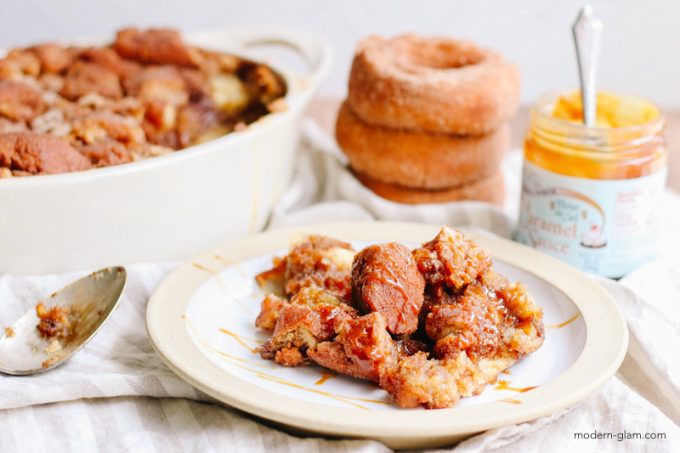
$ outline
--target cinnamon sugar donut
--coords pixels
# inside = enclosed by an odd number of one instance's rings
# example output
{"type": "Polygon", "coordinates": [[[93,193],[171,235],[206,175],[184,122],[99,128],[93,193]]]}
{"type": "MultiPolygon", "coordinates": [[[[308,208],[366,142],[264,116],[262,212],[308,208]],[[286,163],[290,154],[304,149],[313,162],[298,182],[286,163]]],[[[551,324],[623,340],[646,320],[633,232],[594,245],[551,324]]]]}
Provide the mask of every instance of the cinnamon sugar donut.
{"type": "Polygon", "coordinates": [[[520,78],[518,69],[496,52],[481,48],[470,42],[437,37],[428,38],[407,34],[390,39],[374,36],[366,38],[359,44],[354,58],[350,75],[348,100],[355,113],[365,121],[373,124],[402,129],[464,135],[480,135],[495,129],[511,117],[518,107],[520,78]]]}
{"type": "Polygon", "coordinates": [[[391,201],[407,204],[417,204],[440,203],[459,201],[480,201],[487,202],[502,206],[505,198],[504,179],[501,171],[497,171],[490,176],[465,185],[446,189],[436,190],[414,189],[381,182],[355,171],[354,174],[363,185],[379,196],[391,201]]]}
{"type": "Polygon", "coordinates": [[[446,134],[424,134],[372,125],[364,122],[353,113],[346,101],[340,108],[336,125],[336,138],[354,169],[378,181],[412,188],[435,189],[447,188],[466,184],[489,175],[497,171],[509,142],[509,131],[506,125],[488,134],[476,137],[464,137],[446,134]]]}

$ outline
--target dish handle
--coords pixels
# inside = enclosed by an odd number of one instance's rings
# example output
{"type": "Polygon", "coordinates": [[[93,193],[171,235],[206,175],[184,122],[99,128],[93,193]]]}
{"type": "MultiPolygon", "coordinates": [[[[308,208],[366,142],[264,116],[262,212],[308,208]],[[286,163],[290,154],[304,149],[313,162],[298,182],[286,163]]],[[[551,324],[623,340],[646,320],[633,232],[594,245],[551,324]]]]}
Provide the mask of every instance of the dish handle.
{"type": "Polygon", "coordinates": [[[239,48],[245,49],[262,45],[280,45],[296,51],[302,58],[309,68],[310,74],[306,76],[311,84],[310,91],[314,91],[321,81],[327,74],[330,68],[333,54],[330,44],[326,41],[318,37],[300,30],[281,28],[271,28],[238,28],[202,34],[199,38],[207,38],[210,43],[216,42],[215,38],[219,38],[218,42],[229,43],[239,48]]]}

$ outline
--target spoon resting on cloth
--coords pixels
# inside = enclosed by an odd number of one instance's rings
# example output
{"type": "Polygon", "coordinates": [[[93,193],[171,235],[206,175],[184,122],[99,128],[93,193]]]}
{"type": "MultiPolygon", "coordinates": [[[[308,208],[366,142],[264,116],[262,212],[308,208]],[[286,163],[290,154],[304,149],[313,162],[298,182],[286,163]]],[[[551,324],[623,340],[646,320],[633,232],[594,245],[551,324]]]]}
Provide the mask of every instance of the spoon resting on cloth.
{"type": "Polygon", "coordinates": [[[126,270],[122,267],[110,267],[95,272],[76,281],[36,303],[43,304],[39,309],[31,308],[11,326],[4,329],[4,334],[0,339],[0,373],[15,375],[29,375],[49,370],[65,362],[91,340],[107,319],[117,305],[123,293],[127,277],[126,270]],[[45,316],[38,317],[38,310],[45,316]],[[41,331],[36,327],[41,324],[41,331]],[[53,313],[55,318],[49,317],[53,313]],[[56,335],[50,337],[51,332],[56,335]]]}

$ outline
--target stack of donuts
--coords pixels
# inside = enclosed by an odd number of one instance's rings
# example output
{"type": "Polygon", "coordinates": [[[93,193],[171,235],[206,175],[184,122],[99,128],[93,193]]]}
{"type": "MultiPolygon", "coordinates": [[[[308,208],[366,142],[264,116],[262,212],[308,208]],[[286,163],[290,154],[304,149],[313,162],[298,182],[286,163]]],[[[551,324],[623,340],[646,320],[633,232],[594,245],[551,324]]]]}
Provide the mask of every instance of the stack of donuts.
{"type": "Polygon", "coordinates": [[[372,36],[359,43],[351,68],[348,97],[340,109],[336,125],[336,139],[347,156],[352,171],[362,184],[383,198],[396,202],[412,204],[473,200],[502,204],[504,200],[504,185],[500,164],[509,144],[508,121],[518,107],[520,78],[518,69],[496,52],[481,48],[470,42],[440,38],[427,38],[414,35],[404,35],[390,39],[372,36]]]}

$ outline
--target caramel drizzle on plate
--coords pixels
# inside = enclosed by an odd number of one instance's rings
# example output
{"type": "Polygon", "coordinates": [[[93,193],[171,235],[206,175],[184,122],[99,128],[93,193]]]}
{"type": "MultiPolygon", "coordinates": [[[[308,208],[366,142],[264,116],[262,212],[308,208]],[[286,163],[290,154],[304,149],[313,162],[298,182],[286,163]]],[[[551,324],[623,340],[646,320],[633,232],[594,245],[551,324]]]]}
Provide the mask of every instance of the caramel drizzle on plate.
{"type": "Polygon", "coordinates": [[[192,262],[191,265],[198,269],[206,272],[212,275],[218,275],[219,273],[217,270],[196,262],[192,262]]]}
{"type": "Polygon", "coordinates": [[[517,399],[511,398],[505,398],[497,401],[510,404],[522,404],[522,401],[517,399]]]}
{"type": "Polygon", "coordinates": [[[243,336],[224,328],[219,328],[219,331],[231,337],[236,340],[239,344],[248,350],[252,353],[258,353],[257,349],[251,347],[245,342],[248,341],[258,344],[262,343],[260,340],[249,338],[243,336]]]}
{"type": "Polygon", "coordinates": [[[213,352],[217,354],[222,358],[226,360],[235,365],[238,365],[231,360],[250,364],[257,367],[270,370],[277,368],[273,365],[260,363],[251,361],[246,359],[229,354],[218,349],[214,347],[200,335],[189,318],[185,318],[185,322],[190,331],[192,332],[202,345],[213,352]]]}
{"type": "Polygon", "coordinates": [[[321,372],[321,376],[315,383],[315,385],[322,385],[327,381],[337,376],[337,373],[329,370],[322,370],[321,372]]]}
{"type": "Polygon", "coordinates": [[[212,258],[218,261],[227,266],[232,265],[233,263],[233,261],[226,258],[216,253],[214,253],[213,255],[212,253],[212,258]]]}
{"type": "MultiPolygon", "coordinates": [[[[246,311],[247,313],[252,314],[252,306],[243,303],[237,300],[231,293],[221,276],[220,271],[196,262],[191,262],[192,266],[211,275],[221,289],[228,294],[230,301],[238,305],[246,311]]],[[[227,265],[227,260],[219,255],[215,254],[212,256],[227,265]]],[[[238,266],[235,268],[245,277],[243,270],[238,266]]]]}
{"type": "Polygon", "coordinates": [[[371,410],[367,407],[353,401],[358,401],[388,404],[379,400],[373,400],[361,398],[357,398],[337,395],[327,392],[311,388],[288,381],[279,377],[260,372],[256,372],[257,377],[283,385],[289,386],[298,389],[314,393],[349,404],[360,409],[367,410],[371,410]]]}
{"type": "Polygon", "coordinates": [[[580,315],[580,313],[577,313],[565,321],[561,322],[562,323],[546,325],[545,327],[547,328],[558,329],[564,327],[568,325],[577,319],[580,315]]]}
{"type": "Polygon", "coordinates": [[[280,367],[267,366],[238,357],[226,353],[215,348],[200,335],[189,320],[190,319],[184,319],[188,327],[203,346],[219,355],[219,357],[232,365],[250,372],[259,378],[298,389],[327,397],[364,410],[370,410],[372,409],[359,403],[359,402],[390,405],[387,401],[338,395],[291,382],[279,377],[250,367],[255,366],[269,370],[274,369],[279,369],[280,367]]]}
{"type": "Polygon", "coordinates": [[[496,390],[505,390],[514,391],[520,393],[524,393],[534,389],[539,386],[519,387],[514,387],[510,386],[510,382],[503,380],[499,380],[494,388],[496,390]]]}

